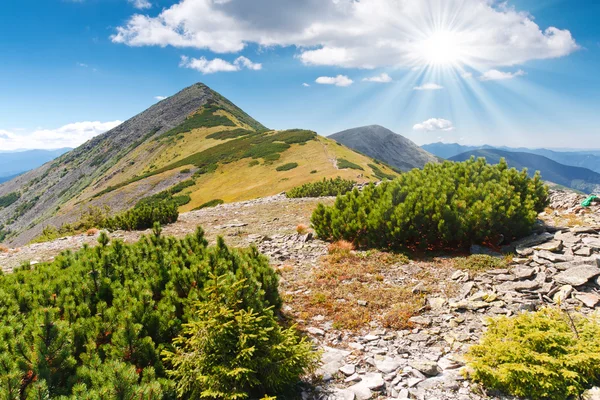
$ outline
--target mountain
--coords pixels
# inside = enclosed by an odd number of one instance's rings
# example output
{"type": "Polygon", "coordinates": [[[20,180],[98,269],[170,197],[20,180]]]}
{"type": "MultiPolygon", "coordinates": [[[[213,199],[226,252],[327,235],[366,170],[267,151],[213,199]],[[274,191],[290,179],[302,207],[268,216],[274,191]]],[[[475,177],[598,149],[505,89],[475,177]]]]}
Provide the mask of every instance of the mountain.
{"type": "Polygon", "coordinates": [[[20,174],[17,174],[13,175],[0,177],[0,184],[4,182],[10,181],[11,180],[18,176],[20,174]]]}
{"type": "Polygon", "coordinates": [[[48,150],[30,150],[14,152],[0,152],[0,183],[22,173],[41,166],[47,162],[50,161],[71,150],[70,148],[60,148],[62,149],[48,150]]]}
{"type": "Polygon", "coordinates": [[[368,156],[385,162],[390,165],[403,171],[407,171],[416,168],[422,168],[426,163],[433,162],[437,162],[436,157],[420,148],[414,142],[379,125],[366,126],[350,129],[330,135],[330,138],[348,147],[368,156]]]}
{"type": "Polygon", "coordinates": [[[523,152],[512,152],[495,149],[481,149],[466,152],[450,158],[451,161],[464,161],[472,157],[485,157],[488,162],[494,164],[498,163],[501,158],[505,158],[509,166],[520,170],[526,167],[530,175],[534,175],[535,171],[540,171],[542,178],[546,181],[588,193],[596,191],[600,189],[600,174],[585,168],[569,166],[558,163],[546,157],[535,154],[523,152]]]}
{"type": "Polygon", "coordinates": [[[21,245],[37,237],[45,226],[76,222],[90,206],[109,207],[112,213],[131,208],[141,199],[158,193],[186,180],[182,195],[189,195],[189,202],[180,207],[180,212],[189,211],[213,200],[228,202],[245,200],[276,194],[307,182],[337,176],[362,182],[397,174],[385,166],[373,165],[372,160],[311,131],[296,129],[281,131],[269,130],[220,94],[199,83],[161,101],[115,128],[94,138],[55,160],[0,185],[0,238],[13,245],[21,245]]]}
{"type": "Polygon", "coordinates": [[[600,154],[596,151],[587,150],[575,151],[560,151],[541,148],[536,149],[522,148],[516,148],[501,146],[496,147],[487,145],[479,146],[467,146],[454,143],[443,143],[439,142],[420,146],[425,150],[439,157],[447,159],[462,153],[474,150],[483,149],[495,149],[513,152],[526,152],[543,156],[562,164],[586,168],[596,172],[600,173],[600,154]]]}

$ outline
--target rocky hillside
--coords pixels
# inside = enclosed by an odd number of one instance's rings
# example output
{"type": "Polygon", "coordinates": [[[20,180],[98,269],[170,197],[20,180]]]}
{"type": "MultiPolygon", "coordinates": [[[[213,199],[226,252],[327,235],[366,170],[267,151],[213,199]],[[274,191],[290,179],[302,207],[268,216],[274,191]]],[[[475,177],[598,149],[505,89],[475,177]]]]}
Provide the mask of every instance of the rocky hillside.
{"type": "Polygon", "coordinates": [[[512,152],[494,149],[483,149],[479,150],[471,150],[450,158],[453,161],[463,161],[467,160],[471,157],[484,157],[489,163],[494,164],[498,163],[502,157],[506,160],[509,166],[520,170],[527,168],[530,175],[533,175],[536,171],[540,171],[543,180],[555,184],[589,193],[597,191],[600,187],[600,174],[586,168],[577,167],[561,164],[546,157],[540,155],[523,152],[512,152]]]}
{"type": "Polygon", "coordinates": [[[422,168],[426,163],[433,162],[437,162],[437,158],[431,154],[417,146],[414,142],[379,125],[372,125],[347,130],[330,135],[329,137],[344,145],[370,157],[380,160],[402,171],[408,171],[414,168],[422,168]]]}
{"type": "Polygon", "coordinates": [[[190,200],[181,207],[181,211],[189,211],[213,200],[238,201],[275,194],[309,181],[338,176],[362,182],[396,174],[385,166],[370,167],[372,160],[307,130],[271,131],[219,94],[202,84],[196,84],[162,101],[110,131],[95,138],[41,167],[0,185],[0,242],[16,245],[27,243],[39,234],[46,225],[58,226],[76,221],[90,206],[107,206],[114,212],[130,208],[140,199],[160,192],[186,180],[185,194],[190,200]]]}
{"type": "MultiPolygon", "coordinates": [[[[465,366],[464,353],[486,331],[486,318],[502,315],[515,315],[524,310],[535,310],[548,305],[586,314],[600,310],[600,206],[580,207],[582,196],[571,192],[552,191],[550,208],[542,214],[535,234],[511,245],[516,257],[509,259],[498,257],[500,267],[483,269],[465,268],[462,255],[451,254],[440,257],[413,257],[409,259],[375,251],[357,251],[340,263],[327,256],[328,244],[314,238],[311,232],[296,233],[297,224],[307,224],[317,203],[332,204],[333,198],[307,199],[288,199],[281,195],[184,213],[177,223],[165,227],[165,234],[181,237],[202,225],[212,243],[219,234],[234,246],[256,245],[270,260],[281,276],[280,291],[285,299],[283,310],[293,318],[323,352],[317,384],[307,386],[304,398],[336,400],[343,399],[437,399],[454,400],[513,399],[509,397],[487,392],[463,377],[465,366]],[[408,326],[398,326],[384,317],[398,306],[415,310],[408,326]]],[[[53,242],[32,245],[0,254],[0,265],[5,272],[26,261],[34,263],[49,260],[61,250],[80,248],[85,242],[93,245],[97,238],[97,236],[81,235],[53,242]]],[[[122,238],[129,242],[137,240],[142,232],[109,232],[111,238],[122,238]]],[[[472,252],[487,252],[496,255],[488,249],[473,247],[472,252]]],[[[589,391],[590,396],[599,391],[595,389],[589,391]]]]}

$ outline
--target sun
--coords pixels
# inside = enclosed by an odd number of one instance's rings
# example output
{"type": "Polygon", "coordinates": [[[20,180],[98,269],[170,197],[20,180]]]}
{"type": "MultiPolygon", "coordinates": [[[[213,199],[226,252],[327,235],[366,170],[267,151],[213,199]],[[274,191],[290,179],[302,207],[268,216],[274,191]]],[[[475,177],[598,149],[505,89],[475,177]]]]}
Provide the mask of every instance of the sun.
{"type": "Polygon", "coordinates": [[[438,30],[427,34],[423,40],[419,41],[416,45],[416,52],[420,62],[428,65],[444,67],[459,66],[464,58],[466,51],[461,35],[457,32],[446,30],[438,30]]]}

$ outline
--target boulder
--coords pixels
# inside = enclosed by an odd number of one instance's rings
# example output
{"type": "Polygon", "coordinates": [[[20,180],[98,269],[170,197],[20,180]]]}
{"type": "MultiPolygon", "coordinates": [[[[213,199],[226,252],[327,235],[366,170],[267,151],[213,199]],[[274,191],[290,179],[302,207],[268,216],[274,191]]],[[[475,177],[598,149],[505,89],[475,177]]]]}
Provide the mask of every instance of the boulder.
{"type": "Polygon", "coordinates": [[[600,275],[600,268],[595,266],[587,265],[582,265],[569,268],[555,276],[554,280],[559,283],[574,286],[580,286],[585,284],[595,277],[600,275]]]}

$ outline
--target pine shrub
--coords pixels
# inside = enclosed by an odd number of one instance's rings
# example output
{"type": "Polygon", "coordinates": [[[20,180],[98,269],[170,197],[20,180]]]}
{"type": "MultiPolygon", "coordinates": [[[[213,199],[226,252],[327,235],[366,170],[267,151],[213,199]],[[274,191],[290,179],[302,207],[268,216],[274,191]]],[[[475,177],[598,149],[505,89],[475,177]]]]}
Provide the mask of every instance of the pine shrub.
{"type": "Polygon", "coordinates": [[[224,204],[224,201],[221,199],[213,199],[193,209],[193,211],[202,210],[200,209],[215,207],[219,205],[224,204]]]}
{"type": "MultiPolygon", "coordinates": [[[[125,230],[129,231],[150,229],[156,222],[162,225],[173,223],[177,221],[179,214],[178,209],[178,205],[175,201],[170,200],[152,204],[138,204],[134,208],[118,214],[112,217],[106,219],[101,227],[111,230],[125,230]]],[[[189,202],[189,195],[186,200],[189,202]]]]}
{"type": "Polygon", "coordinates": [[[298,381],[300,375],[314,366],[317,359],[312,352],[310,343],[298,336],[294,328],[282,329],[275,319],[272,308],[257,310],[244,308],[239,298],[241,292],[246,290],[243,279],[231,285],[227,285],[219,278],[211,277],[212,286],[208,288],[209,300],[198,304],[195,318],[183,327],[182,335],[174,339],[174,350],[164,351],[166,361],[174,367],[169,374],[177,383],[177,392],[180,398],[208,398],[230,400],[253,398],[280,393],[298,381]]]}
{"type": "Polygon", "coordinates": [[[276,167],[276,171],[280,172],[289,170],[294,169],[297,167],[298,167],[298,163],[293,162],[291,163],[287,163],[280,166],[276,167]]]}
{"type": "Polygon", "coordinates": [[[363,170],[364,172],[364,168],[359,165],[356,164],[345,159],[338,159],[337,162],[337,167],[340,169],[348,169],[363,170]]]}
{"type": "Polygon", "coordinates": [[[322,197],[327,196],[335,196],[345,194],[352,190],[356,183],[355,181],[345,179],[338,177],[334,179],[324,178],[320,181],[309,183],[296,187],[286,193],[286,198],[322,197]]]}
{"type": "Polygon", "coordinates": [[[361,191],[355,190],[337,198],[335,204],[329,208],[320,204],[314,212],[311,221],[317,235],[322,238],[332,240],[346,239],[360,246],[382,248],[419,248],[423,249],[468,247],[472,244],[498,243],[501,238],[509,241],[529,234],[539,212],[543,211],[548,202],[548,190],[538,174],[530,178],[525,170],[521,172],[509,168],[503,159],[498,165],[488,165],[484,159],[472,159],[461,163],[446,162],[439,164],[427,164],[423,170],[414,170],[377,186],[372,184],[361,191]]]}
{"type": "Polygon", "coordinates": [[[471,347],[467,356],[472,372],[472,379],[491,389],[498,390],[512,395],[534,399],[550,399],[561,400],[578,397],[586,388],[600,384],[600,321],[580,315],[569,315],[558,309],[549,308],[533,313],[524,313],[514,317],[501,317],[491,320],[487,331],[479,344],[471,347]]]}
{"type": "Polygon", "coordinates": [[[280,328],[273,317],[281,306],[277,275],[257,249],[229,249],[219,237],[216,246],[209,247],[200,227],[195,234],[181,239],[161,236],[160,227],[155,226],[153,235],[142,237],[138,243],[127,244],[119,240],[111,242],[106,234],[100,233],[99,246],[92,248],[85,246],[77,252],[65,251],[52,262],[23,267],[0,277],[0,393],[8,399],[56,398],[62,396],[66,399],[177,399],[176,386],[187,384],[176,379],[179,368],[161,355],[164,350],[176,354],[185,341],[172,342],[178,337],[194,337],[194,327],[215,327],[210,336],[218,342],[199,342],[199,347],[186,347],[197,352],[202,374],[218,377],[229,367],[228,360],[240,360],[239,367],[260,368],[256,373],[234,369],[230,371],[248,376],[250,383],[236,386],[239,391],[277,390],[296,380],[312,359],[305,344],[290,330],[280,328]],[[220,310],[230,310],[235,320],[220,314],[220,310]],[[222,326],[215,322],[218,318],[232,325],[222,326]],[[227,355],[212,352],[226,348],[227,355]],[[219,296],[214,293],[218,276],[219,296]],[[197,318],[202,315],[211,316],[205,321],[197,318]],[[230,337],[238,332],[249,336],[230,337]],[[257,352],[250,353],[254,343],[257,352]]]}

